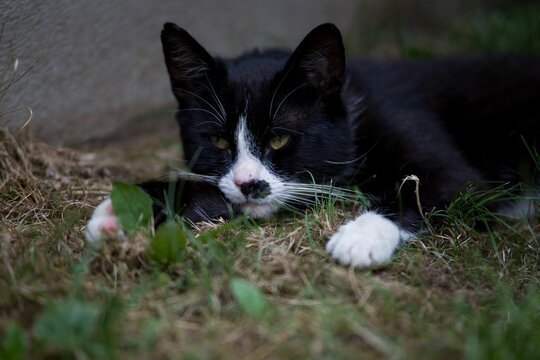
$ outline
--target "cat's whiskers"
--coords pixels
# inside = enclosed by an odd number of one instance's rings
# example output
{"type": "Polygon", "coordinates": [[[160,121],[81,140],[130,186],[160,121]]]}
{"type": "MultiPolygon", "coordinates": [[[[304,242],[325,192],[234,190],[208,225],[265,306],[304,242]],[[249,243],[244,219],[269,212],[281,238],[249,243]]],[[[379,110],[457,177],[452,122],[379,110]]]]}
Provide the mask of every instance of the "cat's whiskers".
{"type": "Polygon", "coordinates": [[[272,112],[274,99],[278,92],[278,91],[282,84],[289,74],[292,68],[289,68],[285,74],[281,79],[274,91],[274,92],[271,99],[269,113],[269,117],[272,118],[272,112]]]}
{"type": "Polygon", "coordinates": [[[345,196],[340,196],[336,194],[332,194],[312,193],[300,193],[296,194],[293,194],[298,198],[312,198],[316,199],[315,203],[319,202],[319,201],[324,199],[341,201],[346,202],[355,202],[356,198],[345,196]]]}
{"type": "Polygon", "coordinates": [[[306,81],[289,92],[282,100],[279,104],[275,111],[273,117],[272,115],[272,120],[274,120],[278,113],[280,108],[285,101],[295,92],[299,89],[309,83],[306,81]]]}
{"type": "Polygon", "coordinates": [[[201,217],[202,220],[203,218],[203,221],[211,221],[211,217],[208,214],[197,202],[194,207],[194,212],[201,217]]]}
{"type": "Polygon", "coordinates": [[[179,179],[189,181],[196,181],[205,182],[210,184],[217,185],[219,178],[218,176],[198,174],[184,170],[177,170],[171,172],[161,178],[171,181],[177,180],[179,179]]]}
{"type": "Polygon", "coordinates": [[[175,91],[176,90],[182,91],[202,101],[208,105],[214,112],[213,114],[217,116],[215,117],[220,119],[220,123],[226,123],[226,119],[222,116],[212,104],[202,97],[194,93],[182,88],[175,87],[175,91]]]}
{"type": "Polygon", "coordinates": [[[187,109],[181,109],[177,110],[177,112],[194,111],[200,111],[205,112],[211,115],[218,120],[218,123],[221,127],[223,124],[221,118],[220,118],[215,114],[211,111],[201,108],[189,108],[187,109]]]}
{"type": "Polygon", "coordinates": [[[330,164],[334,164],[341,165],[354,163],[358,161],[362,160],[379,144],[380,140],[373,145],[373,146],[360,156],[354,159],[346,161],[335,161],[325,160],[323,161],[330,164]]]}
{"type": "Polygon", "coordinates": [[[227,117],[226,112],[223,105],[218,96],[206,72],[205,71],[205,76],[208,83],[211,89],[211,91],[210,92],[219,108],[224,119],[228,118],[227,117]]]}
{"type": "Polygon", "coordinates": [[[222,126],[223,128],[223,124],[213,121],[204,121],[206,122],[202,122],[198,124],[198,126],[202,126],[207,124],[211,124],[221,128],[222,126]]]}
{"type": "MultiPolygon", "coordinates": [[[[276,206],[286,209],[294,209],[294,205],[300,205],[313,206],[319,204],[324,199],[341,201],[346,202],[358,202],[358,195],[356,191],[325,184],[316,184],[289,182],[283,182],[283,187],[280,191],[272,192],[269,196],[258,203],[276,206]]],[[[170,181],[180,180],[205,182],[216,186],[219,184],[220,176],[198,174],[185,170],[180,169],[172,172],[167,176],[162,177],[170,181]]]]}
{"type": "Polygon", "coordinates": [[[275,197],[274,201],[280,208],[293,212],[298,210],[293,206],[291,206],[288,202],[287,204],[287,200],[276,198],[275,197]]]}
{"type": "Polygon", "coordinates": [[[356,202],[358,199],[358,194],[353,190],[346,189],[330,185],[322,184],[287,183],[284,184],[286,197],[306,203],[309,201],[315,202],[324,196],[330,199],[338,200],[348,202],[356,202]]]}

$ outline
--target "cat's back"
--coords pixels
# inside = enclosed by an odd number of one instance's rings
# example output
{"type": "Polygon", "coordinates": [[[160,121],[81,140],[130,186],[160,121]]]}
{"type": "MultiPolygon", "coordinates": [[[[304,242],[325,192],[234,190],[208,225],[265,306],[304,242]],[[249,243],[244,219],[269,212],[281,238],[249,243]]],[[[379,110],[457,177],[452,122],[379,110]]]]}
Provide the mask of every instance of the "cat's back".
{"type": "Polygon", "coordinates": [[[509,121],[517,128],[529,129],[536,131],[540,122],[540,80],[540,55],[491,55],[432,59],[375,61],[369,60],[354,60],[350,62],[349,71],[353,85],[368,98],[369,105],[382,112],[399,112],[408,109],[419,109],[433,113],[450,127],[475,124],[482,127],[491,127],[494,131],[501,125],[505,130],[509,121]]]}
{"type": "Polygon", "coordinates": [[[365,127],[359,131],[368,132],[378,141],[384,138],[390,148],[411,148],[419,153],[433,151],[442,143],[448,141],[456,145],[469,161],[480,168],[495,161],[509,163],[514,159],[528,154],[523,142],[534,144],[540,137],[540,62],[540,57],[533,55],[499,55],[495,56],[456,57],[437,59],[377,61],[365,60],[355,60],[348,63],[352,86],[365,97],[367,111],[362,119],[365,127]]]}
{"type": "Polygon", "coordinates": [[[486,93],[492,96],[498,93],[509,95],[510,90],[517,90],[522,93],[540,93],[540,55],[526,55],[506,54],[504,55],[491,55],[426,59],[404,59],[379,61],[363,59],[354,59],[349,62],[348,70],[354,82],[364,91],[389,95],[398,94],[404,95],[411,91],[419,92],[423,96],[421,100],[426,100],[430,98],[453,97],[458,97],[480,95],[486,93]]]}

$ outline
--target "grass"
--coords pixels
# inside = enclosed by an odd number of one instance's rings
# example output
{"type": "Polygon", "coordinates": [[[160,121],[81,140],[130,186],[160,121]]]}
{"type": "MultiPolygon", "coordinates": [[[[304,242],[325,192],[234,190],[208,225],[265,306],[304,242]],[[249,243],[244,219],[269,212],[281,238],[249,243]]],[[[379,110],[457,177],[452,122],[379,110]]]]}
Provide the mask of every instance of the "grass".
{"type": "Polygon", "coordinates": [[[229,223],[203,224],[186,233],[186,257],[167,266],[146,255],[150,240],[143,234],[134,234],[129,241],[112,239],[96,249],[83,242],[83,227],[93,207],[110,188],[109,177],[116,172],[129,176],[128,166],[104,167],[87,154],[50,148],[23,135],[17,139],[2,131],[1,169],[0,272],[0,358],[169,358],[192,359],[223,358],[377,358],[536,358],[540,331],[540,250],[537,225],[524,223],[497,224],[487,232],[475,232],[469,225],[470,215],[458,209],[473,196],[467,191],[450,209],[444,227],[405,245],[389,265],[366,272],[335,265],[324,252],[325,239],[358,210],[329,201],[303,214],[282,215],[258,225],[242,218],[229,223]]]}
{"type": "MultiPolygon", "coordinates": [[[[325,358],[338,359],[418,358],[423,359],[540,359],[540,253],[538,217],[528,223],[499,218],[480,233],[470,225],[486,218],[485,202],[507,195],[501,191],[480,194],[471,189],[462,193],[446,211],[427,215],[445,218],[443,226],[405,244],[386,267],[364,271],[339,266],[330,260],[324,249],[325,241],[346,220],[352,218],[359,208],[327,201],[304,213],[284,214],[258,224],[242,218],[228,223],[202,224],[186,232],[185,256],[162,261],[148,254],[150,239],[142,233],[133,234],[128,241],[111,239],[98,248],[87,245],[83,238],[84,226],[95,205],[111,190],[111,178],[133,181],[163,173],[179,149],[168,139],[163,144],[147,138],[130,139],[131,144],[102,149],[96,154],[53,148],[36,141],[23,131],[15,137],[2,129],[0,143],[0,359],[71,358],[121,359],[125,358],[208,359],[220,358],[269,359],[325,358]]],[[[538,25],[538,8],[525,5],[513,11],[493,11],[452,33],[442,50],[410,42],[405,28],[399,35],[398,47],[404,56],[430,56],[458,47],[461,51],[490,50],[538,51],[538,37],[529,36],[538,25]]]]}

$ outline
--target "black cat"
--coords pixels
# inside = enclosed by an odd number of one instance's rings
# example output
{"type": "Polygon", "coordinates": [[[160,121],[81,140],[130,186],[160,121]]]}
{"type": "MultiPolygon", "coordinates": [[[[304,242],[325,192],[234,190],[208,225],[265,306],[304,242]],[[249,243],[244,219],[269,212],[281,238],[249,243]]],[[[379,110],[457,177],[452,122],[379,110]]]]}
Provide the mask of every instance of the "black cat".
{"type": "MultiPolygon", "coordinates": [[[[369,266],[388,261],[399,243],[415,234],[422,223],[421,210],[444,209],[464,186],[473,183],[481,191],[497,185],[512,189],[523,180],[519,172],[525,163],[533,167],[533,158],[527,149],[534,145],[540,130],[540,58],[532,56],[506,56],[461,59],[381,61],[355,60],[345,64],[344,48],[339,30],[333,24],[323,24],[311,31],[293,53],[278,50],[256,51],[228,60],[212,57],[183,29],[170,22],[164,26],[161,36],[165,58],[174,94],[179,104],[177,115],[185,156],[197,181],[181,182],[182,193],[173,210],[194,221],[228,216],[233,210],[255,217],[267,217],[284,207],[308,205],[315,197],[332,193],[346,199],[351,193],[333,186],[358,185],[372,199],[373,207],[340,228],[327,244],[328,252],[343,264],[369,266]],[[419,178],[418,200],[415,181],[404,181],[419,178]]],[[[100,238],[104,232],[118,230],[110,202],[106,200],[95,212],[88,226],[88,239],[100,238]]],[[[156,199],[156,214],[163,213],[161,205],[170,183],[150,182],[140,185],[156,199]]]]}

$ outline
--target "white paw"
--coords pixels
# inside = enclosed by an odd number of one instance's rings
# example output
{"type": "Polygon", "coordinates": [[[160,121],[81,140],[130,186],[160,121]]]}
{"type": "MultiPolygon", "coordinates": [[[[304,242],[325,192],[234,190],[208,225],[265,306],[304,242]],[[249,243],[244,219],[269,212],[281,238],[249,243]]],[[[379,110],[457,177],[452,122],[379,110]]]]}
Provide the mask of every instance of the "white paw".
{"type": "Polygon", "coordinates": [[[96,207],[91,217],[86,226],[86,231],[85,238],[90,242],[101,240],[109,236],[114,235],[122,236],[123,232],[119,225],[119,223],[113,211],[111,198],[108,198],[96,207]]]}
{"type": "Polygon", "coordinates": [[[399,226],[392,221],[374,212],[366,212],[342,226],[331,238],[327,244],[326,248],[330,255],[344,265],[352,264],[357,267],[369,267],[388,262],[400,242],[400,237],[406,233],[401,231],[399,226]]]}

